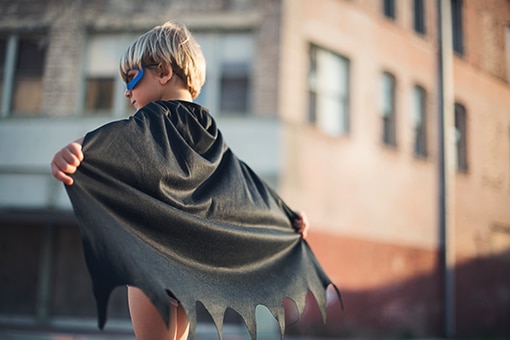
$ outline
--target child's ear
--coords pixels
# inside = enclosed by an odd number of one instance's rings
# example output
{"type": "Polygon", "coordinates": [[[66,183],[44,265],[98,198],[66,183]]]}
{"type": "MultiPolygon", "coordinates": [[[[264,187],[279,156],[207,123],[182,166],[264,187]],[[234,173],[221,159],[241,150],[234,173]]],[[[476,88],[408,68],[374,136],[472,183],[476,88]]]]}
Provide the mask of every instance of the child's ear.
{"type": "Polygon", "coordinates": [[[173,71],[171,67],[161,64],[159,66],[158,64],[158,69],[160,81],[161,84],[164,85],[171,79],[173,75],[173,71]]]}

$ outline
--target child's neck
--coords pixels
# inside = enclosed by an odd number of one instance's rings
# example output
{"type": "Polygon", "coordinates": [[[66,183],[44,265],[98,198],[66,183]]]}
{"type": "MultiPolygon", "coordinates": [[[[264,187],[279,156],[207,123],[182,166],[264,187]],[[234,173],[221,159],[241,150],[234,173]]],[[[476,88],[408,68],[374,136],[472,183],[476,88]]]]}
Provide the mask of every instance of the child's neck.
{"type": "Polygon", "coordinates": [[[179,100],[192,102],[194,100],[193,99],[189,90],[182,88],[178,88],[180,89],[172,89],[174,90],[168,92],[163,99],[166,100],[179,100]]]}

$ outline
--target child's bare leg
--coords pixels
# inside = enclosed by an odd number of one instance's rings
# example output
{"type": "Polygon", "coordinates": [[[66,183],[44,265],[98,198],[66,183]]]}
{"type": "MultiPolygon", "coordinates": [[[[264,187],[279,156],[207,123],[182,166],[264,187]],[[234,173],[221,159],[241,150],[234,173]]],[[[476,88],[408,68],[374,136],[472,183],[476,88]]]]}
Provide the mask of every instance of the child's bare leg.
{"type": "Polygon", "coordinates": [[[172,305],[172,312],[176,316],[177,320],[176,321],[177,328],[176,335],[176,340],[185,340],[188,338],[189,328],[189,321],[185,312],[184,308],[180,304],[177,306],[172,305]]]}
{"type": "Polygon", "coordinates": [[[171,304],[171,311],[168,329],[161,316],[157,310],[146,295],[139,288],[128,286],[128,293],[129,308],[133,327],[137,340],[186,340],[188,335],[189,325],[183,306],[171,304]]]}

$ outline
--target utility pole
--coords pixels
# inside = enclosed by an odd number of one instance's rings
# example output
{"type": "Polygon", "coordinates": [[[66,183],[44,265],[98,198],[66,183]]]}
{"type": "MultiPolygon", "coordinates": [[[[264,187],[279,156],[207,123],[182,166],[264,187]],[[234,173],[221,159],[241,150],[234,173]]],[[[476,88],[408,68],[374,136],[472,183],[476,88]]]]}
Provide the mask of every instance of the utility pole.
{"type": "Polygon", "coordinates": [[[453,93],[453,72],[452,57],[453,53],[451,4],[451,0],[437,0],[438,34],[438,130],[438,189],[439,197],[438,201],[440,240],[440,248],[443,286],[444,335],[448,338],[455,337],[455,313],[455,237],[455,185],[456,163],[454,106],[453,93]]]}

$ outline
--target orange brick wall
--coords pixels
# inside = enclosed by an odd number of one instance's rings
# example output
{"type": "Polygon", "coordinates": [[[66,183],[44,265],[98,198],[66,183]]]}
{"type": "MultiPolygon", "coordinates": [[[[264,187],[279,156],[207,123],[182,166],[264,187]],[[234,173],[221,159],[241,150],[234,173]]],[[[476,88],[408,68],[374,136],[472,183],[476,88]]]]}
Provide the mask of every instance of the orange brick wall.
{"type": "MultiPolygon", "coordinates": [[[[412,27],[412,1],[397,1],[397,19],[393,22],[382,15],[378,1],[364,0],[342,1],[304,1],[284,1],[281,71],[282,76],[280,109],[284,124],[284,153],[281,193],[291,206],[307,212],[314,226],[310,243],[329,274],[344,293],[345,311],[340,314],[340,323],[330,322],[329,327],[342,334],[431,335],[442,335],[444,326],[444,306],[438,204],[438,131],[436,10],[434,1],[426,1],[427,36],[416,35],[412,27]],[[329,137],[307,123],[307,93],[308,47],[311,42],[350,59],[351,90],[350,107],[351,131],[347,136],[329,137]],[[379,75],[389,70],[397,79],[397,148],[389,148],[381,144],[381,118],[378,112],[379,75]],[[423,159],[414,158],[412,150],[411,89],[416,84],[423,86],[428,94],[429,157],[423,159]]],[[[510,244],[510,87],[508,83],[504,31],[510,20],[510,2],[503,0],[464,1],[464,56],[453,56],[454,100],[464,105],[467,113],[468,172],[454,175],[454,232],[455,276],[456,333],[461,336],[510,335],[510,327],[502,316],[510,314],[510,274],[503,268],[509,264],[510,244]]],[[[303,323],[300,330],[306,332],[309,325],[303,323]]]]}

